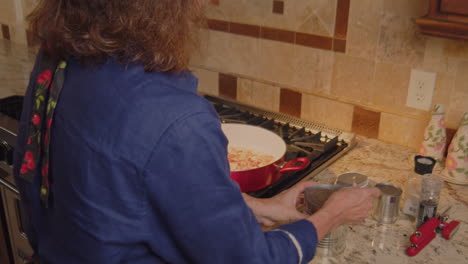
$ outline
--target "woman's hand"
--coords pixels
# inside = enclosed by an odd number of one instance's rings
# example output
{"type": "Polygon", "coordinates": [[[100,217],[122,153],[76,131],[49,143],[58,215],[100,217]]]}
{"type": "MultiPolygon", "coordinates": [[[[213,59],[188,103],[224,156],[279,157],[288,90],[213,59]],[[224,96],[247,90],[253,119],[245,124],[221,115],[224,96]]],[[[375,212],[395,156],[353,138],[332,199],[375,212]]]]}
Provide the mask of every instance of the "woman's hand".
{"type": "Polygon", "coordinates": [[[364,219],[368,217],[369,213],[373,206],[373,199],[380,195],[380,190],[377,188],[369,188],[352,187],[348,188],[344,188],[333,194],[330,197],[325,203],[322,208],[323,210],[334,211],[338,216],[341,223],[339,224],[358,224],[362,223],[364,219]]]}
{"type": "Polygon", "coordinates": [[[311,181],[306,181],[297,184],[290,188],[271,198],[263,199],[255,198],[243,193],[244,199],[249,207],[251,208],[260,224],[267,226],[272,226],[277,222],[294,221],[306,218],[307,215],[300,213],[296,208],[299,196],[306,188],[316,185],[316,183],[311,181]]]}
{"type": "Polygon", "coordinates": [[[343,188],[332,194],[328,200],[324,204],[322,208],[307,219],[313,222],[317,230],[319,239],[323,238],[327,233],[332,231],[340,225],[349,224],[360,224],[367,218],[373,205],[373,199],[380,196],[380,190],[376,188],[347,187],[349,188],[343,188]]]}

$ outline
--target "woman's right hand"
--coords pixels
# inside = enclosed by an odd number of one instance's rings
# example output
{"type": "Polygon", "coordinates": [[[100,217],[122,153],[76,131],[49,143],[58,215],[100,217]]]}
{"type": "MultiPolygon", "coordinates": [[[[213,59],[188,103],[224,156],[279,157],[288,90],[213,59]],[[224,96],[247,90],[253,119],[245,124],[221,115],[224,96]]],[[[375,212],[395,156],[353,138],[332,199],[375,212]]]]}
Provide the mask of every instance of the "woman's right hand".
{"type": "Polygon", "coordinates": [[[347,187],[349,188],[343,188],[332,194],[324,204],[321,209],[308,218],[315,226],[317,231],[319,240],[323,238],[328,233],[332,231],[341,225],[348,224],[361,224],[368,216],[373,204],[373,199],[377,198],[380,194],[380,190],[376,188],[347,187]]]}
{"type": "Polygon", "coordinates": [[[373,205],[373,199],[380,196],[380,190],[377,188],[370,188],[351,187],[347,188],[343,188],[332,194],[322,207],[322,210],[328,211],[332,215],[336,215],[339,225],[348,224],[359,224],[363,222],[365,218],[367,218],[373,205]]]}

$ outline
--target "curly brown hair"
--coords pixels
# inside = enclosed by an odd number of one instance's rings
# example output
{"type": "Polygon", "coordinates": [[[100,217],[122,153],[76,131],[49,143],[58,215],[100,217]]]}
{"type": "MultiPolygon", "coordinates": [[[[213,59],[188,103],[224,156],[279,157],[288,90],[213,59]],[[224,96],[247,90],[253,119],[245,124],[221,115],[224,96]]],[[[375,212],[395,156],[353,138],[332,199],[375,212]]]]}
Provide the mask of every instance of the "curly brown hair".
{"type": "Polygon", "coordinates": [[[146,71],[181,71],[187,68],[191,53],[197,46],[197,30],[203,22],[201,0],[57,0],[40,0],[38,6],[28,17],[32,33],[47,44],[48,50],[52,55],[64,58],[71,56],[78,56],[84,63],[97,64],[104,62],[108,57],[112,57],[123,63],[133,63],[142,64],[146,71]]]}

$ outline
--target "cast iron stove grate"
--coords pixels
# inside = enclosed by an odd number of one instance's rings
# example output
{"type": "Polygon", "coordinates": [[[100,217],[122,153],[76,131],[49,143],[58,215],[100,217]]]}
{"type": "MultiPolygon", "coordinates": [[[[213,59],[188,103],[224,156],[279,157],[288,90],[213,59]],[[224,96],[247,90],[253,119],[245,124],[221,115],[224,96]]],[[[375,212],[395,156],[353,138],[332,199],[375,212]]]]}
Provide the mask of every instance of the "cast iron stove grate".
{"type": "Polygon", "coordinates": [[[0,113],[8,116],[18,121],[21,117],[22,108],[24,96],[11,96],[1,99],[0,100],[0,113]]]}
{"type": "Polygon", "coordinates": [[[264,198],[271,197],[292,186],[303,179],[329,161],[338,154],[349,147],[348,143],[337,135],[332,135],[306,127],[292,124],[286,119],[274,118],[279,115],[251,107],[243,106],[237,103],[210,96],[205,96],[213,105],[223,123],[241,123],[259,126],[274,132],[284,139],[287,145],[286,161],[299,157],[307,157],[311,160],[311,164],[305,170],[284,174],[278,181],[267,187],[249,194],[255,197],[260,197],[264,198]]]}

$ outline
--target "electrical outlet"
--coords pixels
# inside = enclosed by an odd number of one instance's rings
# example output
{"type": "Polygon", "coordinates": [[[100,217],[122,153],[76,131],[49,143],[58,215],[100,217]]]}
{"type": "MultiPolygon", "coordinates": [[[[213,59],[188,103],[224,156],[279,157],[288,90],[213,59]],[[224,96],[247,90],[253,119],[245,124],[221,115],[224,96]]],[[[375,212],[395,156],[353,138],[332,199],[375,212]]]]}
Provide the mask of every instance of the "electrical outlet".
{"type": "Polygon", "coordinates": [[[425,110],[429,110],[431,106],[436,77],[436,73],[432,72],[427,72],[419,70],[412,69],[411,73],[411,77],[408,90],[406,105],[415,108],[425,110]]]}

